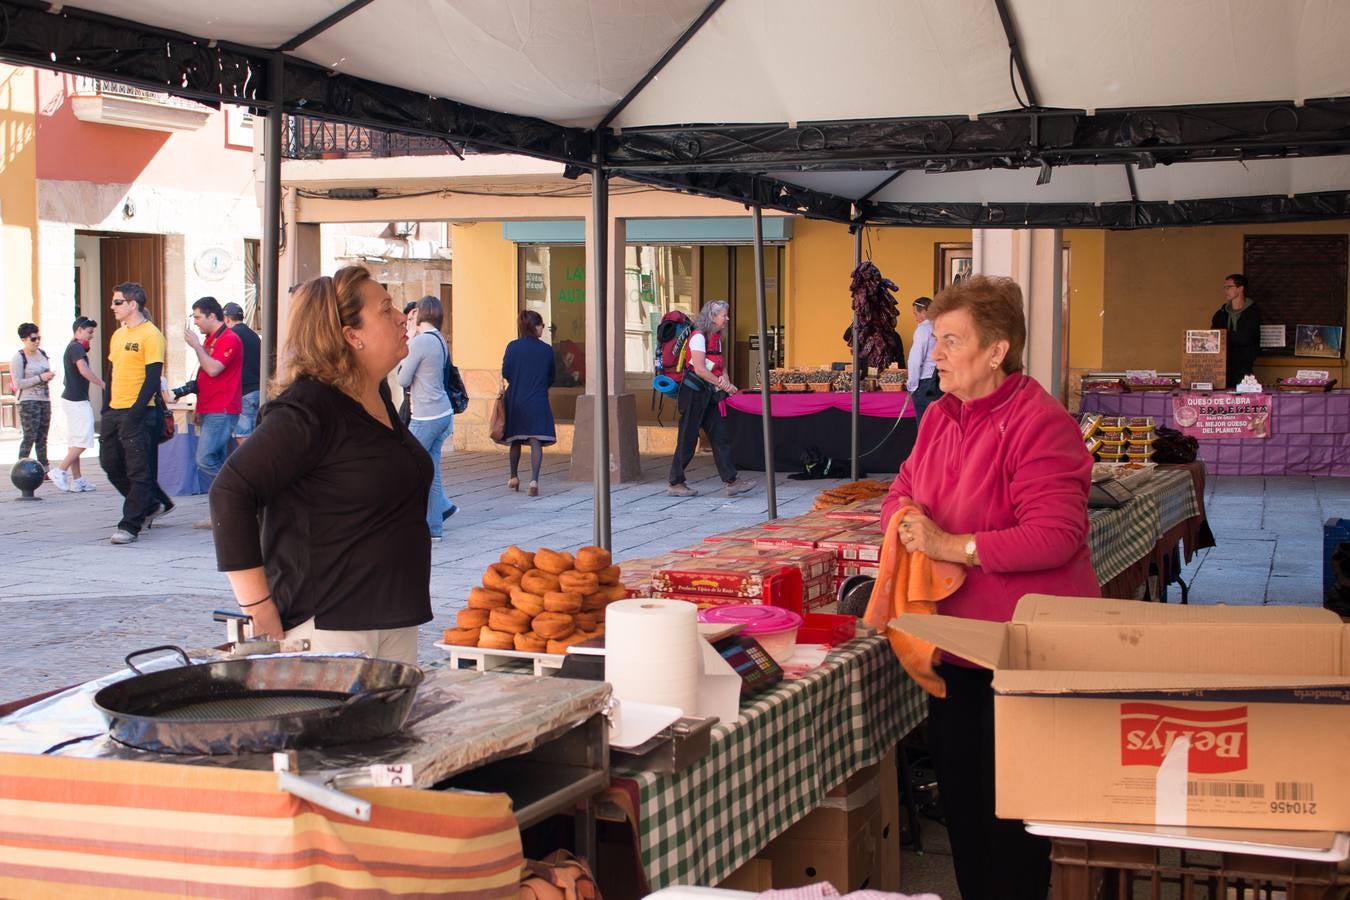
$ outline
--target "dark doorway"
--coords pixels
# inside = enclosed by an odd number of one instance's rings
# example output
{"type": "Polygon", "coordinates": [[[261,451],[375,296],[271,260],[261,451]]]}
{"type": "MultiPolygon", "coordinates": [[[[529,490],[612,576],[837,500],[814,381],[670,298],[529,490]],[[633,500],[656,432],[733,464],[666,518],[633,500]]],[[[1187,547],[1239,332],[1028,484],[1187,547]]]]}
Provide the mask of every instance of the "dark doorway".
{"type": "Polygon", "coordinates": [[[126,282],[138,282],[144,287],[148,298],[146,312],[153,323],[167,334],[164,301],[164,235],[116,235],[102,234],[100,242],[100,275],[104,296],[100,299],[99,330],[103,361],[108,359],[111,336],[118,326],[111,312],[110,300],[115,285],[126,282]]]}

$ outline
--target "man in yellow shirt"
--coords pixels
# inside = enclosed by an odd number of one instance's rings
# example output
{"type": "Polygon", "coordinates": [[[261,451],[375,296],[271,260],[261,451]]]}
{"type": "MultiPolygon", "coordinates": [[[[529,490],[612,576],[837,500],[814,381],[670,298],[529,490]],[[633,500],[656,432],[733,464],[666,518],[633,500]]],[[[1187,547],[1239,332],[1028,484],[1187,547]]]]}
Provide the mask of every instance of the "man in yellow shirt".
{"type": "Polygon", "coordinates": [[[128,282],[117,285],[113,290],[111,311],[120,326],[110,338],[111,373],[108,380],[107,405],[103,413],[99,460],[112,485],[124,496],[123,515],[110,539],[112,544],[128,544],[137,540],[141,529],[174,508],[174,504],[157,483],[158,445],[164,422],[160,390],[165,354],[165,337],[145,316],[146,294],[140,283],[128,282]]]}

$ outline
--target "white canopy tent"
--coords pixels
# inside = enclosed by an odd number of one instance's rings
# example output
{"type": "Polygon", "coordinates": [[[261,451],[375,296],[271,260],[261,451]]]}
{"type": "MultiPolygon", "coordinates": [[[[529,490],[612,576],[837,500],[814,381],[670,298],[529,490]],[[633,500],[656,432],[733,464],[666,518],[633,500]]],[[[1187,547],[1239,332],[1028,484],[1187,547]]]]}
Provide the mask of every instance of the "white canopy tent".
{"type": "MultiPolygon", "coordinates": [[[[1350,61],[1342,49],[1350,28],[1350,4],[1341,0],[741,0],[236,0],[80,0],[76,3],[0,0],[0,59],[114,79],[204,100],[227,100],[267,109],[271,122],[262,295],[275,317],[280,118],[283,111],[441,137],[483,152],[518,152],[564,162],[570,175],[592,172],[600,224],[610,175],[850,224],[1114,227],[1350,217],[1350,61]]],[[[608,447],[603,404],[596,412],[597,542],[608,545],[608,447]]],[[[594,358],[604,386],[604,328],[594,358]]],[[[607,315],[603,289],[595,313],[607,315]]]]}

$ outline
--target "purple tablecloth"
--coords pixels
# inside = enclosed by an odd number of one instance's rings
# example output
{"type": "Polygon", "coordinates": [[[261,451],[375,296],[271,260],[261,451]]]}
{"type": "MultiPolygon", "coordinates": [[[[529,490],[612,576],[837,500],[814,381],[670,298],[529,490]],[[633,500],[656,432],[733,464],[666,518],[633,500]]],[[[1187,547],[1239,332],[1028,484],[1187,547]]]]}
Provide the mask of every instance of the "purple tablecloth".
{"type": "MultiPolygon", "coordinates": [[[[1315,393],[1277,393],[1272,397],[1273,409],[1271,436],[1264,439],[1201,440],[1199,455],[1210,474],[1247,475],[1303,475],[1350,476],[1350,390],[1315,393]]],[[[1151,416],[1168,427],[1175,427],[1172,417],[1172,393],[1163,391],[1113,394],[1083,394],[1081,410],[1115,416],[1151,416]]]]}
{"type": "MultiPolygon", "coordinates": [[[[775,393],[770,395],[770,409],[775,418],[810,415],[829,409],[838,409],[849,413],[852,407],[852,394],[843,392],[775,393]]],[[[894,419],[898,417],[914,418],[912,401],[906,392],[875,392],[861,392],[859,405],[860,415],[894,419]]],[[[728,398],[728,406],[739,411],[759,416],[762,412],[761,395],[757,392],[745,391],[728,398]]]]}

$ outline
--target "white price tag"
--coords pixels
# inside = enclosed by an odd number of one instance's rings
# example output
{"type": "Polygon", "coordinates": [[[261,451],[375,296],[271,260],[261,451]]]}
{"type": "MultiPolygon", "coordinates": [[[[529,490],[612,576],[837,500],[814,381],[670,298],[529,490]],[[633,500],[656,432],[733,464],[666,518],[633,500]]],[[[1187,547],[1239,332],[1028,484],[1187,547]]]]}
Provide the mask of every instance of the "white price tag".
{"type": "Polygon", "coordinates": [[[1156,370],[1126,370],[1126,375],[1127,379],[1135,380],[1139,380],[1156,378],[1157,374],[1156,370]]]}
{"type": "Polygon", "coordinates": [[[1301,380],[1329,380],[1329,370],[1298,370],[1295,377],[1301,380]]]}
{"type": "Polygon", "coordinates": [[[374,786],[381,787],[412,787],[414,780],[414,770],[411,764],[397,764],[379,765],[370,765],[369,770],[374,786]]]}

